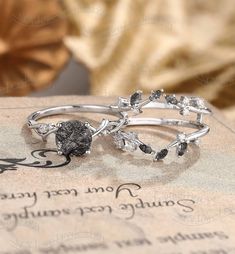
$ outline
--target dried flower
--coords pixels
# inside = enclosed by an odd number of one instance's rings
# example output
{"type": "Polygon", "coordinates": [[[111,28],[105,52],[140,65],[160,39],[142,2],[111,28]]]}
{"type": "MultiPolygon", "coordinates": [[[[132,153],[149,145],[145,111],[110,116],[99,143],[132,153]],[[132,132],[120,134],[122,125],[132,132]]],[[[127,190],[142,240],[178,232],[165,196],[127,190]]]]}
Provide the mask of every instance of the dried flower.
{"type": "Polygon", "coordinates": [[[56,0],[44,1],[46,0],[23,0],[19,1],[11,0],[0,0],[0,95],[24,95],[32,91],[48,86],[57,75],[68,59],[68,53],[63,44],[63,39],[67,30],[67,25],[61,10],[60,6],[56,0]]]}

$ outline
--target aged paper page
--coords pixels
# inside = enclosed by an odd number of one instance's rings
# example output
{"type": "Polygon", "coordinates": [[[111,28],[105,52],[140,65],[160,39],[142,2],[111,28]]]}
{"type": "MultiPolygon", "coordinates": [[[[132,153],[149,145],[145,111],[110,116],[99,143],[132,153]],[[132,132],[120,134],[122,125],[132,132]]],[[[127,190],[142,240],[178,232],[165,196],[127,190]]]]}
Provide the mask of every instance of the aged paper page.
{"type": "MultiPolygon", "coordinates": [[[[48,143],[44,143],[26,127],[26,119],[29,114],[39,109],[50,106],[94,102],[98,104],[114,102],[110,98],[74,97],[32,98],[0,98],[0,105],[0,238],[0,254],[42,254],[99,253],[143,253],[174,254],[218,254],[235,253],[235,132],[217,111],[212,117],[206,117],[205,122],[211,126],[211,132],[201,140],[200,148],[195,145],[190,145],[188,154],[178,159],[173,151],[164,162],[153,162],[151,158],[139,152],[133,153],[122,152],[116,149],[110,137],[100,137],[93,142],[91,155],[78,158],[73,156],[70,160],[56,154],[54,136],[49,137],[48,143]]],[[[176,128],[150,127],[135,127],[134,129],[146,142],[158,147],[169,142],[177,132],[176,128]]],[[[67,119],[94,119],[98,121],[104,117],[97,114],[72,114],[52,117],[43,122],[55,122],[67,119]]],[[[167,114],[161,110],[155,111],[149,110],[146,115],[159,117],[167,114]]],[[[178,117],[176,113],[170,113],[166,116],[178,117]]]]}

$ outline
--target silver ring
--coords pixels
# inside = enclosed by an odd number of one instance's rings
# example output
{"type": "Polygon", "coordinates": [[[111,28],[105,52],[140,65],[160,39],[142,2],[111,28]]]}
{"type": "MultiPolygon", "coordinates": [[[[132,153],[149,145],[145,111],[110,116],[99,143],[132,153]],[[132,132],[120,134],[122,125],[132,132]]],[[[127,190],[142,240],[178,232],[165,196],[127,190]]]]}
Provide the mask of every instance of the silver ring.
{"type": "Polygon", "coordinates": [[[116,128],[120,129],[126,122],[127,113],[114,110],[111,106],[95,105],[66,105],[64,106],[52,107],[40,110],[33,113],[27,118],[27,123],[29,128],[34,130],[45,141],[49,134],[55,133],[55,139],[56,141],[58,154],[67,156],[71,155],[80,156],[84,154],[90,153],[90,149],[92,141],[95,136],[104,134],[112,133],[112,129],[116,128]],[[39,119],[50,116],[67,113],[73,113],[76,112],[87,112],[100,113],[117,116],[118,120],[115,123],[105,119],[103,119],[98,127],[94,127],[89,123],[76,120],[56,123],[57,124],[49,123],[40,123],[36,121],[39,119]]]}
{"type": "Polygon", "coordinates": [[[176,147],[176,152],[178,156],[183,156],[187,150],[189,142],[198,144],[198,139],[204,136],[210,131],[210,127],[203,123],[203,115],[212,113],[210,109],[206,107],[203,100],[197,97],[192,97],[182,96],[178,100],[175,95],[167,95],[161,90],[157,91],[153,91],[147,99],[143,100],[141,90],[131,95],[129,99],[120,98],[116,106],[115,107],[126,112],[130,111],[136,114],[140,114],[146,109],[169,109],[178,110],[181,115],[186,115],[192,113],[196,114],[196,120],[167,119],[163,118],[136,118],[130,117],[123,126],[119,130],[112,134],[116,145],[120,149],[126,151],[134,151],[139,148],[144,153],[153,155],[155,162],[164,159],[167,155],[170,149],[176,147]],[[178,134],[175,140],[161,149],[155,149],[141,141],[138,137],[138,134],[134,132],[125,132],[122,128],[129,126],[141,126],[139,125],[154,126],[179,126],[193,128],[198,130],[188,134],[184,133],[178,134]],[[162,97],[164,101],[161,101],[162,97]]]}

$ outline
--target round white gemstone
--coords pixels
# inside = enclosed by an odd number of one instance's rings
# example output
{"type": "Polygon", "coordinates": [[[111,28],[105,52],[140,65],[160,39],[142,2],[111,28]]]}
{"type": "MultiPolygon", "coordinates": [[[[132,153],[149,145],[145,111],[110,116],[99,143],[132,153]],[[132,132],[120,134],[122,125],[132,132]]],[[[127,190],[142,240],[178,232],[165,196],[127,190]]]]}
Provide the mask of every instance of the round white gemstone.
{"type": "Polygon", "coordinates": [[[133,151],[137,150],[138,147],[135,141],[137,137],[137,134],[133,132],[129,132],[124,134],[121,132],[119,132],[114,135],[114,141],[117,147],[122,150],[127,151],[133,152],[133,151]]]}
{"type": "Polygon", "coordinates": [[[190,101],[190,99],[189,98],[185,96],[181,96],[180,101],[183,106],[188,106],[190,101]]]}
{"type": "Polygon", "coordinates": [[[205,107],[204,100],[198,98],[197,100],[197,104],[199,108],[204,108],[205,107]]]}
{"type": "Polygon", "coordinates": [[[180,133],[178,134],[177,135],[177,139],[181,142],[185,141],[186,135],[185,133],[180,133]]]}
{"type": "Polygon", "coordinates": [[[189,110],[188,108],[184,108],[180,110],[180,114],[183,115],[188,115],[190,111],[189,110]]]}
{"type": "Polygon", "coordinates": [[[205,104],[203,99],[196,97],[192,97],[191,100],[191,104],[190,102],[191,106],[199,108],[205,108],[205,104]]]}
{"type": "Polygon", "coordinates": [[[129,106],[129,101],[126,99],[122,97],[119,97],[118,106],[119,108],[123,108],[124,106],[124,108],[129,106]]]}
{"type": "Polygon", "coordinates": [[[135,143],[130,141],[126,141],[125,143],[124,150],[131,152],[135,152],[133,151],[137,150],[137,145],[135,143]]]}
{"type": "Polygon", "coordinates": [[[120,149],[124,149],[125,145],[125,144],[123,139],[118,139],[120,140],[116,140],[114,141],[117,148],[120,149]]]}
{"type": "Polygon", "coordinates": [[[49,130],[49,126],[46,124],[41,125],[38,129],[38,132],[41,134],[46,134],[49,130]]]}

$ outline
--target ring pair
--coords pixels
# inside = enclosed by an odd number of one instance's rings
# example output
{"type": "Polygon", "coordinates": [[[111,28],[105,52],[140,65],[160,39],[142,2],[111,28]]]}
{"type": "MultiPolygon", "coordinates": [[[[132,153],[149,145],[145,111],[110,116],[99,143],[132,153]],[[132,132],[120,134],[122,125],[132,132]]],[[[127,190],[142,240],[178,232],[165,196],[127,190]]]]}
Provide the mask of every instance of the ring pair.
{"type": "Polygon", "coordinates": [[[206,107],[204,102],[201,98],[189,96],[182,96],[178,98],[174,95],[165,94],[163,90],[152,91],[148,98],[143,98],[142,91],[137,91],[128,98],[119,97],[118,102],[111,105],[97,105],[87,104],[58,106],[44,109],[34,112],[28,117],[27,122],[30,129],[32,129],[45,140],[50,134],[54,133],[57,150],[59,155],[69,156],[73,155],[80,156],[90,152],[91,145],[93,140],[96,136],[109,135],[113,137],[115,143],[118,148],[127,151],[134,151],[139,149],[146,154],[152,155],[155,162],[164,159],[167,155],[170,149],[175,148],[178,156],[184,155],[187,149],[189,143],[197,143],[199,138],[207,134],[210,130],[208,126],[202,122],[204,114],[211,114],[211,110],[206,107]],[[192,128],[197,130],[190,133],[179,132],[174,140],[164,147],[156,149],[140,140],[137,133],[131,132],[126,132],[126,127],[131,126],[179,126],[192,128]],[[76,113],[79,112],[99,113],[116,116],[117,120],[103,119],[97,127],[88,122],[83,122],[79,120],[74,120],[55,123],[44,123],[38,122],[39,119],[50,116],[67,113],[76,113]],[[139,118],[135,116],[142,113],[146,109],[167,109],[178,111],[180,115],[185,116],[191,113],[196,115],[195,120],[164,118],[139,118]]]}

